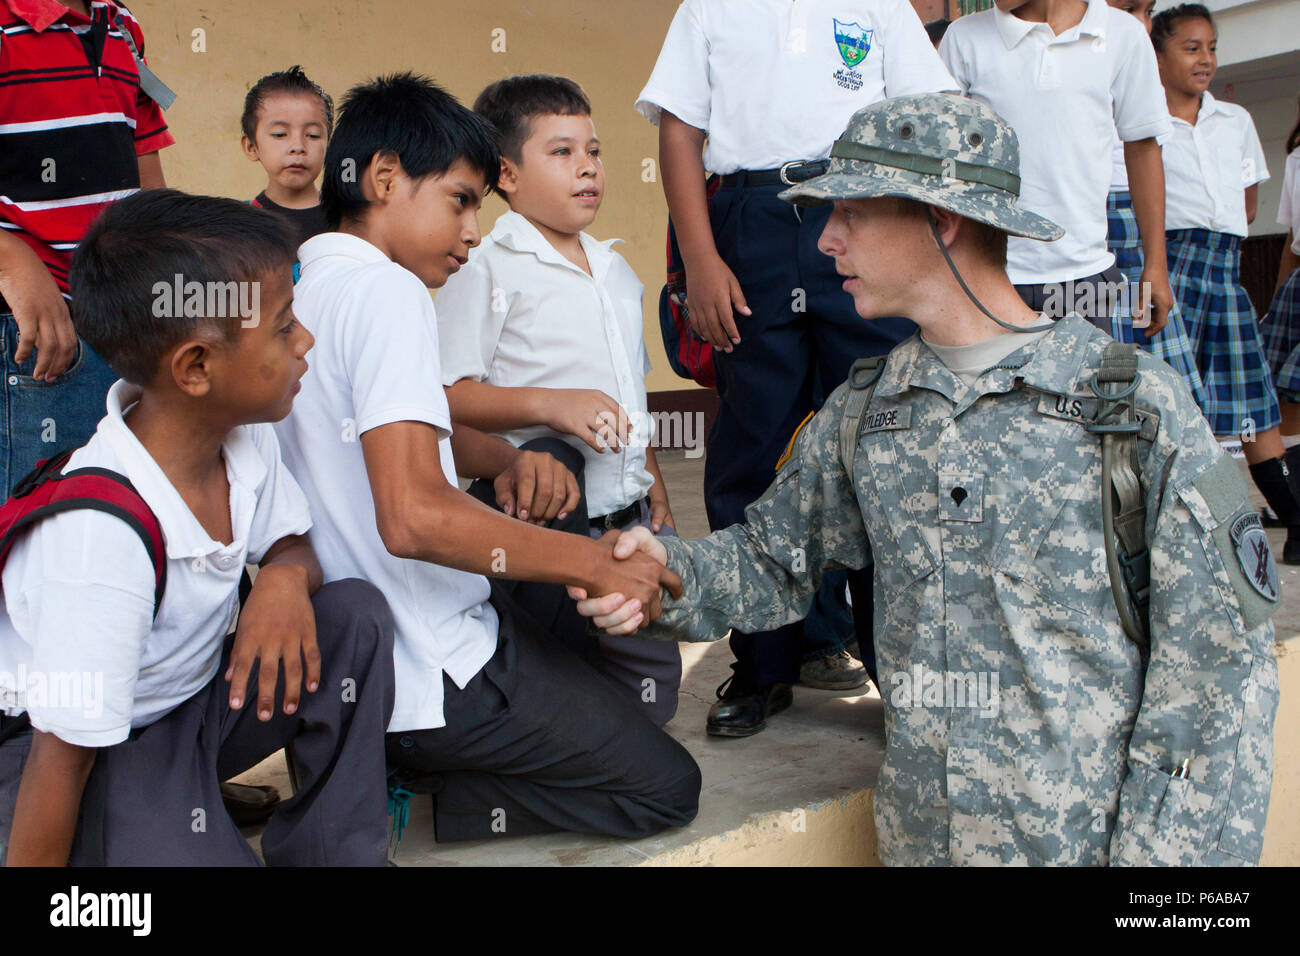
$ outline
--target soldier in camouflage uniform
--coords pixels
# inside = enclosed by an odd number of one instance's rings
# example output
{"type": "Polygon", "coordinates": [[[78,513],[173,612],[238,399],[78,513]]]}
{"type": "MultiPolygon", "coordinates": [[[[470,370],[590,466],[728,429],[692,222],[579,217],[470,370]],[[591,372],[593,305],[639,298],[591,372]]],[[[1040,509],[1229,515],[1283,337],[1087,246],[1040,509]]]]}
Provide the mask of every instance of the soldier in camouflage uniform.
{"type": "MultiPolygon", "coordinates": [[[[795,437],[772,487],[746,511],[746,521],[700,540],[656,539],[644,530],[623,535],[615,553],[650,552],[681,575],[686,590],[646,632],[665,639],[716,640],[733,627],[758,631],[799,619],[825,571],[876,563],[876,629],[887,744],[874,798],[880,853],[888,864],[1254,864],[1260,855],[1272,773],[1272,726],[1279,691],[1270,617],[1278,602],[1276,571],[1236,464],[1222,452],[1183,382],[1166,364],[1139,355],[1137,448],[1150,557],[1149,652],[1122,631],[1104,556],[1099,437],[1085,429],[1099,405],[1089,386],[1109,337],[1073,314],[1050,326],[1020,303],[990,247],[1009,234],[1052,240],[1061,230],[1016,206],[1018,147],[1013,130],[985,106],[960,97],[929,95],[891,99],[858,112],[838,144],[828,173],[781,194],[793,203],[835,202],[820,248],[834,257],[861,314],[902,314],[923,330],[893,350],[878,378],[855,373],[795,437]],[[841,450],[844,408],[853,388],[872,388],[847,472],[841,450]],[[938,357],[943,343],[996,349],[1004,357],[959,374],[938,357]]],[[[615,634],[643,628],[656,611],[612,595],[580,602],[580,609],[615,634]]]]}

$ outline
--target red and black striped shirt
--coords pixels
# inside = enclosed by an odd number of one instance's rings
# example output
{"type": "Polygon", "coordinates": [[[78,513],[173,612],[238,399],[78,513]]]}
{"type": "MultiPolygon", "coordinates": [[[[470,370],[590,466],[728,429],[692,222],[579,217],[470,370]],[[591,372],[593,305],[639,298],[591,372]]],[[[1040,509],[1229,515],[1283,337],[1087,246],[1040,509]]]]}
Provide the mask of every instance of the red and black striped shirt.
{"type": "Polygon", "coordinates": [[[53,0],[0,0],[0,228],[17,235],[35,250],[65,295],[71,253],[101,209],[139,189],[138,157],[174,143],[158,106],[139,89],[139,74],[129,46],[114,21],[118,14],[144,56],[144,36],[132,14],[112,0],[93,0],[90,19],[53,0]]]}

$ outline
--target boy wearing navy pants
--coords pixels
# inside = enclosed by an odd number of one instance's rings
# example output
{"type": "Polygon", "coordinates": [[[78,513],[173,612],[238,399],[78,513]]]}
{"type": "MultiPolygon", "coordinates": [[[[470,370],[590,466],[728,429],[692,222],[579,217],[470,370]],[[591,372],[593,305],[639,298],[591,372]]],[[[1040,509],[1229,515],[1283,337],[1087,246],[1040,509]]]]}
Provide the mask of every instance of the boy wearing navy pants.
{"type": "MultiPolygon", "coordinates": [[[[856,358],[886,353],[916,329],[908,320],[884,318],[863,326],[833,269],[815,247],[827,213],[795,210],[776,198],[782,188],[822,172],[832,144],[853,111],[888,96],[956,89],[907,0],[861,0],[851,3],[728,0],[688,0],[679,8],[637,108],[659,128],[665,193],[685,265],[689,311],[694,331],[713,345],[720,407],[706,447],[705,498],[710,527],[715,530],[743,521],[744,509],[764,491],[796,429],[845,378],[856,358]],[[722,177],[712,198],[706,197],[705,169],[722,177]],[[751,67],[757,59],[766,65],[758,74],[751,67]]],[[[706,727],[715,736],[746,736],[764,729],[766,716],[788,707],[803,662],[829,658],[831,677],[854,678],[816,686],[861,686],[866,674],[846,657],[854,631],[844,601],[845,576],[828,574],[805,621],[761,634],[732,633],[733,677],[720,690],[706,727]]],[[[871,574],[859,571],[853,591],[862,654],[870,667],[871,574]]]]}

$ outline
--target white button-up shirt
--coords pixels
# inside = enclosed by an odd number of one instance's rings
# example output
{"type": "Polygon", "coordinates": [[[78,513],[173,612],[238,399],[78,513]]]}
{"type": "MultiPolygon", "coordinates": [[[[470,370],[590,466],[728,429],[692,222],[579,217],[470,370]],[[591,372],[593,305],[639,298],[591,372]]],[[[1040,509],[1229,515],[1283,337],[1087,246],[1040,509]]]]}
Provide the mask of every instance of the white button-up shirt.
{"type": "Polygon", "coordinates": [[[155,571],[137,534],[120,518],[98,511],[74,511],[46,518],[16,542],[3,572],[5,615],[0,616],[0,709],[13,714],[27,708],[34,726],[77,746],[104,747],[124,741],[131,729],[149,725],[205,687],[216,676],[224,639],[238,612],[238,588],[245,562],[257,563],[280,538],[307,532],[311,525],[306,498],[282,463],[272,426],[263,424],[234,428],[221,446],[230,487],[231,544],[213,541],[164,473],[123,420],[123,413],[139,398],[139,388],[119,380],[108,393],[107,414],[88,443],[72,455],[64,471],[94,466],[124,474],[158,518],[166,544],[167,576],[164,597],[154,618],[155,571]]]}
{"type": "Polygon", "coordinates": [[[1250,114],[1242,106],[1216,100],[1208,91],[1203,94],[1195,125],[1172,116],[1173,135],[1163,148],[1166,194],[1166,230],[1200,228],[1243,236],[1248,234],[1244,189],[1269,178],[1263,151],[1250,114]]]}
{"type": "Polygon", "coordinates": [[[441,471],[448,482],[456,485],[449,412],[439,373],[438,329],[432,301],[420,279],[361,238],[339,233],[324,233],[310,239],[298,249],[303,271],[294,293],[294,314],[317,340],[291,414],[276,426],[286,464],[299,481],[317,519],[310,535],[327,582],[356,576],[374,584],[386,596],[394,615],[396,692],[390,731],[443,727],[443,672],[463,688],[495,652],[499,619],[488,601],[490,588],[486,577],[390,554],[378,532],[375,507],[360,440],[365,431],[402,420],[426,423],[438,432],[441,471]]]}
{"type": "Polygon", "coordinates": [[[854,112],[886,97],[957,89],[908,0],[685,0],[675,15],[649,81],[637,99],[636,108],[656,125],[662,109],[708,134],[704,155],[705,168],[716,173],[773,168],[787,161],[824,158],[854,112]]]}
{"type": "Polygon", "coordinates": [[[1151,42],[1136,19],[1101,0],[1091,0],[1080,23],[1057,36],[1046,23],[1032,23],[995,8],[960,18],[946,31],[939,53],[964,91],[988,105],[1012,125],[1019,139],[1021,187],[1019,206],[1047,217],[1065,229],[1065,235],[1054,243],[1012,238],[1008,247],[1008,275],[1015,284],[1059,282],[1091,276],[1113,265],[1114,258],[1107,248],[1106,197],[1112,181],[1114,134],[1126,142],[1167,136],[1171,124],[1151,42]]]}
{"type": "Polygon", "coordinates": [[[1278,207],[1277,222],[1291,231],[1292,237],[1291,247],[1293,252],[1300,256],[1300,147],[1288,154],[1285,164],[1283,185],[1278,207]]]}
{"type": "Polygon", "coordinates": [[[600,389],[628,411],[632,440],[618,452],[598,452],[576,436],[561,434],[541,425],[511,430],[502,436],[517,446],[539,436],[559,437],[584,454],[588,514],[595,516],[615,512],[644,497],[654,482],[646,467],[646,448],[651,438],[644,377],[650,367],[643,339],[642,300],[644,287],[626,261],[611,247],[620,240],[598,241],[584,233],[579,237],[592,271],[589,275],[558,252],[525,217],[510,210],[498,219],[492,231],[439,292],[436,298],[443,383],[449,386],[463,378],[507,388],[600,389]]]}

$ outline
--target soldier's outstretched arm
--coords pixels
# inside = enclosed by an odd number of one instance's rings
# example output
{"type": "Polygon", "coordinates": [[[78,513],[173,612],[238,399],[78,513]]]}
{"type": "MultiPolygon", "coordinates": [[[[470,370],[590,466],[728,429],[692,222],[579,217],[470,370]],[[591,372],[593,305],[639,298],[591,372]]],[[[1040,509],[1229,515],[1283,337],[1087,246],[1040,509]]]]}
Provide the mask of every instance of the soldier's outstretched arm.
{"type": "Polygon", "coordinates": [[[660,538],[667,551],[667,566],[682,576],[685,591],[681,600],[665,600],[663,616],[642,635],[671,640],[717,640],[732,626],[749,632],[771,629],[805,617],[824,571],[863,568],[870,562],[870,550],[858,503],[841,461],[838,430],[843,411],[845,388],[840,387],[813,418],[796,433],[773,482],[763,496],[746,509],[746,521],[692,542],[674,538],[660,538]]]}
{"type": "Polygon", "coordinates": [[[1190,411],[1162,411],[1162,425],[1143,473],[1160,477],[1147,490],[1147,537],[1151,552],[1150,656],[1141,703],[1130,740],[1109,859],[1113,865],[1223,865],[1256,863],[1260,855],[1272,775],[1272,728],[1279,693],[1270,617],[1279,605],[1278,581],[1267,541],[1236,463],[1222,451],[1188,397],[1177,405],[1190,411]]]}

